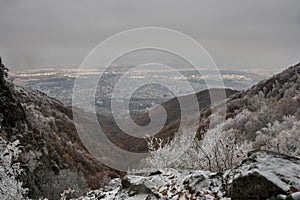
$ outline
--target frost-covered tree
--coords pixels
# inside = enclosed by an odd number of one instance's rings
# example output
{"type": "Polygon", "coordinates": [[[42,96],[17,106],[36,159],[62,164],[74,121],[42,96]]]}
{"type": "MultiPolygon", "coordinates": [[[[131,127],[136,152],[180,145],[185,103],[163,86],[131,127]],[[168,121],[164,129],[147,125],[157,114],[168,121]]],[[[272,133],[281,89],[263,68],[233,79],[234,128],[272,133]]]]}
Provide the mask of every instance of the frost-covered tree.
{"type": "Polygon", "coordinates": [[[221,172],[225,170],[230,169],[239,164],[245,158],[247,154],[251,149],[251,145],[245,140],[240,140],[239,137],[240,131],[236,129],[224,130],[225,122],[213,129],[208,130],[204,137],[202,141],[198,142],[198,147],[201,151],[200,152],[200,163],[201,169],[213,171],[221,172]]]}
{"type": "Polygon", "coordinates": [[[22,187],[22,182],[20,182],[17,178],[22,172],[22,170],[20,166],[20,163],[16,162],[16,160],[21,152],[18,145],[19,145],[19,141],[11,142],[13,143],[8,143],[5,141],[1,139],[0,142],[2,145],[2,147],[0,147],[0,195],[1,199],[6,200],[16,199],[15,200],[21,199],[25,199],[28,189],[22,187]]]}
{"type": "Polygon", "coordinates": [[[83,194],[87,191],[87,186],[86,181],[82,174],[78,172],[71,171],[66,169],[64,169],[59,171],[59,174],[55,175],[53,171],[42,171],[38,172],[39,178],[39,183],[43,196],[49,199],[60,199],[62,193],[63,194],[64,192],[64,196],[68,196],[68,198],[72,197],[73,198],[77,197],[83,194]],[[68,193],[69,190],[74,192],[72,192],[68,193]]]}
{"type": "Polygon", "coordinates": [[[153,139],[148,141],[150,156],[147,160],[150,165],[157,168],[161,167],[173,167],[183,169],[201,169],[213,171],[221,171],[229,169],[238,164],[244,159],[249,151],[254,150],[266,150],[275,151],[289,155],[296,156],[300,156],[300,96],[300,77],[298,74],[294,79],[284,83],[275,82],[271,87],[265,87],[257,94],[252,96],[247,94],[239,99],[234,99],[228,102],[228,110],[233,116],[224,121],[224,117],[217,112],[205,117],[205,122],[210,122],[208,129],[203,132],[200,141],[195,140],[190,147],[185,148],[184,144],[190,144],[191,134],[187,134],[188,130],[183,130],[181,134],[181,140],[167,142],[160,139],[151,138],[153,139]],[[181,155],[178,159],[174,160],[168,159],[177,155],[181,155]],[[185,149],[184,153],[181,151],[185,149]]]}
{"type": "Polygon", "coordinates": [[[172,167],[176,166],[183,152],[189,151],[189,147],[187,146],[193,139],[190,134],[186,134],[185,132],[181,132],[178,137],[175,137],[175,139],[171,141],[167,140],[164,140],[160,138],[150,137],[146,138],[147,143],[150,154],[150,155],[146,160],[150,168],[158,169],[172,167]]]}
{"type": "Polygon", "coordinates": [[[191,130],[185,130],[181,133],[179,138],[168,143],[164,143],[163,140],[154,138],[148,141],[149,151],[151,155],[147,160],[151,167],[158,169],[167,167],[171,167],[179,169],[199,169],[213,171],[222,171],[229,169],[238,164],[245,158],[250,146],[247,142],[239,142],[235,135],[235,130],[226,131],[222,131],[224,124],[221,124],[208,131],[202,141],[198,141],[192,137],[185,137],[192,134],[186,132],[191,130]],[[189,147],[186,147],[187,144],[191,144],[189,147]],[[190,141],[193,141],[192,145],[190,141]]]}
{"type": "Polygon", "coordinates": [[[257,136],[255,141],[252,146],[256,149],[275,151],[286,154],[294,156],[300,156],[300,139],[299,141],[300,135],[300,121],[294,116],[286,116],[281,122],[277,121],[268,124],[267,127],[263,128],[257,132],[257,136]]]}
{"type": "Polygon", "coordinates": [[[190,144],[190,140],[194,139],[188,134],[189,130],[182,131],[180,140],[175,140],[169,142],[154,138],[148,141],[150,156],[147,161],[151,166],[156,168],[173,167],[183,169],[200,169],[214,171],[223,171],[231,168],[240,163],[246,156],[249,151],[258,149],[275,151],[294,156],[300,156],[300,144],[299,140],[300,136],[300,99],[299,88],[293,84],[287,83],[282,86],[277,83],[273,87],[274,88],[269,94],[269,98],[265,97],[267,93],[261,92],[247,101],[247,104],[236,112],[234,118],[230,118],[225,121],[219,120],[223,118],[217,114],[213,114],[209,116],[209,121],[213,122],[200,141],[195,140],[190,147],[186,148],[185,144],[190,144]],[[175,155],[181,155],[179,158],[175,155]]]}

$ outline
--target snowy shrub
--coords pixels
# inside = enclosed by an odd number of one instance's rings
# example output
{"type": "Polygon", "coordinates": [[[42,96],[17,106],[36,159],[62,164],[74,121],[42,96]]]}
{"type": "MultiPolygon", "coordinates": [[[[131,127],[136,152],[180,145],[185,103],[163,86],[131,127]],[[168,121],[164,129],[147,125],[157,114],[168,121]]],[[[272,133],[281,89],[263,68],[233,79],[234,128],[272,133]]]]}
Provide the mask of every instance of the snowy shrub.
{"type": "Polygon", "coordinates": [[[230,102],[230,111],[234,116],[224,121],[222,115],[217,114],[213,114],[206,116],[205,120],[211,122],[209,129],[204,132],[199,141],[186,135],[189,130],[183,130],[180,141],[173,141],[167,142],[160,139],[153,138],[147,142],[151,156],[146,160],[153,167],[159,168],[168,167],[173,167],[181,169],[198,169],[214,171],[223,171],[231,168],[240,163],[246,156],[249,151],[254,150],[270,150],[294,156],[300,156],[300,120],[300,100],[299,85],[292,83],[279,84],[278,82],[274,83],[271,90],[264,88],[259,94],[255,95],[250,98],[246,96],[240,100],[234,100],[230,102]],[[195,140],[190,147],[186,148],[184,145],[189,143],[190,138],[195,140]],[[178,159],[174,160],[170,159],[177,155],[181,155],[178,159]],[[184,153],[181,150],[186,149],[184,153]]]}
{"type": "Polygon", "coordinates": [[[22,188],[22,182],[20,182],[17,178],[22,172],[22,170],[20,166],[20,163],[17,163],[16,160],[21,152],[18,146],[20,141],[16,141],[12,143],[8,143],[5,141],[1,139],[0,142],[1,143],[3,144],[2,149],[0,146],[0,195],[1,199],[5,200],[18,199],[25,199],[26,193],[27,195],[28,189],[22,188]]]}
{"type": "Polygon", "coordinates": [[[175,139],[171,141],[167,140],[167,142],[160,138],[150,137],[146,138],[147,143],[150,154],[150,157],[146,158],[147,163],[149,164],[151,168],[158,169],[172,167],[174,167],[174,163],[175,163],[178,158],[179,160],[180,155],[188,149],[187,144],[188,144],[193,140],[193,136],[188,136],[192,134],[183,134],[186,132],[181,132],[179,137],[175,137],[175,139]]]}
{"type": "MultiPolygon", "coordinates": [[[[63,194],[65,190],[74,190],[73,192],[68,195],[68,197],[77,197],[83,194],[87,191],[87,188],[86,181],[82,174],[68,170],[64,169],[66,170],[61,170],[60,169],[59,174],[56,174],[52,171],[39,171],[39,183],[41,191],[44,197],[48,198],[49,199],[60,199],[62,192],[63,194]]],[[[67,195],[66,192],[65,195],[67,195]]]]}
{"type": "Polygon", "coordinates": [[[246,109],[245,109],[240,113],[236,116],[236,117],[228,119],[224,125],[223,129],[226,130],[234,129],[243,130],[245,129],[245,124],[250,121],[250,120],[252,117],[252,113],[246,109]]]}
{"type": "Polygon", "coordinates": [[[252,146],[257,149],[276,151],[282,153],[294,156],[300,156],[300,131],[299,133],[300,127],[300,121],[294,116],[283,117],[285,118],[281,122],[277,121],[270,123],[264,128],[257,132],[257,136],[255,141],[252,146]]]}
{"type": "Polygon", "coordinates": [[[199,142],[195,141],[200,149],[200,155],[199,159],[200,161],[199,165],[201,169],[220,172],[225,170],[230,169],[241,162],[245,158],[247,154],[251,149],[251,145],[247,142],[239,139],[239,134],[241,133],[237,129],[223,130],[224,126],[227,123],[225,122],[213,129],[208,130],[203,139],[199,142]]]}
{"type": "Polygon", "coordinates": [[[149,147],[149,151],[151,155],[147,160],[148,164],[152,167],[156,169],[168,167],[172,167],[178,169],[199,169],[213,171],[223,171],[229,169],[238,164],[245,158],[247,153],[251,146],[245,142],[239,142],[235,133],[236,130],[222,131],[224,124],[221,124],[212,129],[209,129],[202,141],[198,141],[192,137],[186,137],[188,130],[183,131],[178,140],[174,140],[163,145],[164,143],[162,139],[152,138],[147,141],[149,147]],[[194,139],[192,145],[187,148],[185,145],[191,143],[189,142],[194,139]]]}

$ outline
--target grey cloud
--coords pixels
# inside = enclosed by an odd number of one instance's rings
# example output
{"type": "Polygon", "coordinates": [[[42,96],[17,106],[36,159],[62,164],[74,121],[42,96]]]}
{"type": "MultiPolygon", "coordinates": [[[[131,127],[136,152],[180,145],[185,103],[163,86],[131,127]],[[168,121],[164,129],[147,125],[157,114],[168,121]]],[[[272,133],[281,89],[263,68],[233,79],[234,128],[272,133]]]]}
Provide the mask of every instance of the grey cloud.
{"type": "Polygon", "coordinates": [[[242,1],[238,0],[216,1],[179,1],[175,0],[163,1],[156,0],[150,1],[130,0],[126,1],[106,0],[99,1],[95,0],[85,1],[76,0],[54,1],[28,0],[24,1],[18,0],[0,0],[0,53],[4,58],[4,62],[15,70],[22,70],[30,68],[64,66],[78,66],[89,51],[100,42],[114,34],[127,29],[146,26],[159,26],[178,30],[194,38],[206,48],[219,66],[229,67],[241,67],[250,66],[258,68],[264,66],[278,71],[282,67],[300,61],[299,55],[300,51],[299,39],[300,31],[300,0],[266,0],[242,1]]]}

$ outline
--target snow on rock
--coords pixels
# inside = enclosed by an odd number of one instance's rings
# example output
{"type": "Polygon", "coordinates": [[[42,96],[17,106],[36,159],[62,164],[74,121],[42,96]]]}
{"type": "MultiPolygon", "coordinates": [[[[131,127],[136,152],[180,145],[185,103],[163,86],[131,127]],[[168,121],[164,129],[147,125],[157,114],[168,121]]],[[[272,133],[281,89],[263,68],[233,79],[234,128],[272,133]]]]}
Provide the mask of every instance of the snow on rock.
{"type": "Polygon", "coordinates": [[[185,177],[184,182],[185,187],[189,190],[190,193],[194,193],[198,194],[205,193],[211,193],[211,195],[216,196],[222,196],[222,192],[221,192],[220,188],[222,184],[222,174],[220,173],[214,173],[207,171],[193,171],[195,172],[191,172],[191,174],[185,177]]]}
{"type": "Polygon", "coordinates": [[[117,199],[136,200],[167,199],[215,199],[218,194],[217,188],[219,188],[220,180],[212,178],[217,175],[214,173],[204,171],[186,172],[180,172],[173,169],[168,169],[166,170],[162,170],[158,173],[153,173],[154,175],[150,174],[146,176],[128,175],[123,178],[120,183],[117,187],[111,187],[111,183],[103,189],[98,190],[89,192],[86,197],[82,197],[77,200],[107,199],[117,199]],[[213,192],[212,189],[217,189],[213,192]]]}
{"type": "Polygon", "coordinates": [[[288,194],[288,192],[291,188],[295,188],[300,189],[300,181],[299,177],[300,171],[300,159],[277,153],[265,151],[255,151],[250,153],[247,159],[239,166],[227,173],[225,179],[233,179],[231,184],[228,190],[228,194],[234,199],[266,199],[273,196],[280,194],[288,194]]]}
{"type": "MultiPolygon", "coordinates": [[[[106,199],[108,200],[113,199],[117,199],[117,193],[120,191],[121,187],[121,180],[118,178],[111,180],[110,183],[103,188],[96,190],[89,191],[86,195],[77,199],[78,200],[87,200],[102,199],[106,199]]],[[[128,197],[128,196],[124,194],[125,195],[119,195],[119,199],[121,199],[124,197],[128,197]]]]}
{"type": "Polygon", "coordinates": [[[145,175],[128,175],[121,179],[114,179],[105,187],[99,190],[91,191],[85,196],[77,200],[112,199],[121,200],[140,200],[171,199],[254,199],[267,199],[280,194],[285,195],[289,194],[288,190],[292,187],[300,189],[300,159],[288,156],[282,154],[264,151],[256,151],[250,153],[248,158],[239,166],[222,174],[199,170],[195,171],[178,171],[174,169],[167,169],[158,171],[145,175]]]}

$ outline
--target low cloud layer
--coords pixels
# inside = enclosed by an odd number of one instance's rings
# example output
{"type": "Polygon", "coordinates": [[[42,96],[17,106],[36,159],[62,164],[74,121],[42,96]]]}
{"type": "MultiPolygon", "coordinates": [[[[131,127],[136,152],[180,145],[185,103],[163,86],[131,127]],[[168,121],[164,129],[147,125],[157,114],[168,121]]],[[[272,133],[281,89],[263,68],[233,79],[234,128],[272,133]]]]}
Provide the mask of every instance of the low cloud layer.
{"type": "Polygon", "coordinates": [[[285,0],[247,1],[232,0],[222,1],[176,1],[172,0],[166,1],[155,0],[151,1],[129,0],[131,1],[101,0],[81,1],[77,0],[55,1],[25,0],[0,0],[0,54],[7,66],[11,67],[13,71],[21,71],[33,68],[60,67],[78,67],[89,51],[100,42],[112,35],[127,29],[148,26],[156,26],[174,29],[184,33],[195,39],[206,48],[216,62],[218,66],[225,68],[241,68],[245,69],[249,67],[258,68],[264,67],[270,70],[278,71],[284,67],[300,61],[300,1],[296,0],[284,1],[285,0]]]}

